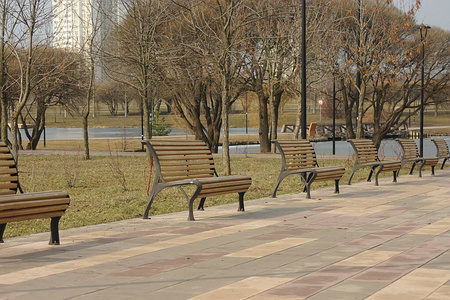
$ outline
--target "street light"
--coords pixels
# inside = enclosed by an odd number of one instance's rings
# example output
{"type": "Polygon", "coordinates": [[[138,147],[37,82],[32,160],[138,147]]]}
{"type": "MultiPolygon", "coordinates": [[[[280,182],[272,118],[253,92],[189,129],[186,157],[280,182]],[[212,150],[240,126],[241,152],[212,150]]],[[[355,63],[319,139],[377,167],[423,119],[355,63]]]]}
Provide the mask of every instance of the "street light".
{"type": "Polygon", "coordinates": [[[359,65],[359,53],[361,45],[361,31],[360,33],[361,25],[361,0],[358,0],[357,7],[357,26],[358,30],[357,35],[357,62],[356,79],[357,93],[357,97],[355,102],[356,108],[355,123],[357,127],[357,125],[359,113],[359,100],[360,96],[361,80],[361,75],[359,65]]]}
{"type": "Polygon", "coordinates": [[[306,0],[302,0],[302,45],[301,49],[302,55],[302,65],[301,88],[301,98],[302,96],[301,103],[301,138],[306,140],[306,82],[306,0]]]}
{"type": "Polygon", "coordinates": [[[424,70],[425,54],[424,39],[425,41],[427,35],[428,29],[432,28],[431,27],[427,25],[421,24],[420,29],[420,34],[422,46],[422,53],[421,74],[421,93],[420,114],[420,142],[419,147],[420,153],[420,157],[424,157],[423,148],[423,138],[424,116],[424,70]]]}

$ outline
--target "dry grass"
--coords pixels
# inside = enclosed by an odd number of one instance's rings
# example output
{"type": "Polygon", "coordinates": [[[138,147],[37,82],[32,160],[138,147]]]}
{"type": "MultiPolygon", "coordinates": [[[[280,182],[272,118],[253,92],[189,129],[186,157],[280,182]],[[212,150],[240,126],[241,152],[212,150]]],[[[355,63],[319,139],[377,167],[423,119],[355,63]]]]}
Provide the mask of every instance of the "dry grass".
{"type": "MultiPolygon", "coordinates": [[[[127,189],[123,188],[121,184],[111,171],[111,156],[94,156],[91,160],[85,161],[78,156],[70,155],[28,155],[22,154],[19,161],[20,179],[25,191],[64,190],[68,192],[71,198],[70,206],[60,223],[61,229],[83,226],[141,217],[147,200],[147,190],[150,186],[150,173],[151,167],[146,156],[141,155],[125,156],[113,156],[121,171],[126,181],[127,189]],[[74,171],[77,179],[73,187],[68,186],[65,171],[71,167],[74,171]]],[[[245,197],[248,200],[265,197],[270,197],[280,168],[280,156],[260,156],[256,155],[251,157],[232,157],[231,165],[234,174],[247,174],[252,177],[253,183],[245,197]]],[[[164,190],[157,196],[149,214],[154,215],[187,210],[187,204],[180,191],[175,188],[164,190]]],[[[12,223],[7,226],[5,237],[9,237],[49,231],[49,220],[44,219],[12,223]]],[[[279,189],[278,195],[296,193],[300,193],[303,186],[299,181],[300,176],[290,176],[284,180],[279,189]]],[[[342,165],[346,167],[347,171],[340,184],[346,184],[353,163],[348,160],[318,160],[322,166],[331,165],[342,165]]],[[[205,207],[227,203],[237,203],[237,195],[231,194],[208,198],[205,207]]],[[[353,182],[364,180],[368,170],[359,170],[354,178],[353,182]]],[[[333,188],[334,182],[318,182],[312,184],[312,189],[328,186],[333,188]]],[[[216,159],[216,164],[219,174],[222,173],[220,159],[216,159]]]]}

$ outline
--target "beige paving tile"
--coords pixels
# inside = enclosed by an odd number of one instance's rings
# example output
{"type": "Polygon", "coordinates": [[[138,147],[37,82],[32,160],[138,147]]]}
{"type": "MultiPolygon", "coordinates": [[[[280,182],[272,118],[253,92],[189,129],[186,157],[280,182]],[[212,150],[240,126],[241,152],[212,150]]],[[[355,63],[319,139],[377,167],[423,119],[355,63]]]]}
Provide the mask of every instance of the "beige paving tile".
{"type": "MultiPolygon", "coordinates": [[[[449,203],[448,199],[443,199],[443,200],[436,202],[420,208],[420,209],[427,210],[437,210],[445,208],[450,206],[450,201],[449,203]]],[[[450,192],[449,193],[450,195],[450,192]]]]}
{"type": "Polygon", "coordinates": [[[415,270],[410,273],[370,296],[366,300],[385,300],[389,299],[402,300],[415,300],[424,299],[443,285],[450,279],[450,272],[447,270],[442,270],[421,268],[415,270]]]}
{"type": "Polygon", "coordinates": [[[329,213],[336,214],[340,214],[348,216],[365,216],[381,212],[395,208],[397,208],[397,206],[390,205],[386,205],[382,204],[384,205],[372,206],[368,206],[370,205],[358,207],[346,207],[328,212],[329,213]]]}
{"type": "Polygon", "coordinates": [[[292,278],[266,277],[250,277],[245,279],[220,288],[214,290],[190,299],[193,300],[227,300],[234,299],[232,300],[246,299],[257,294],[265,291],[272,288],[286,283],[294,279],[292,278]]]}
{"type": "Polygon", "coordinates": [[[54,264],[22,270],[7,274],[0,275],[0,282],[5,285],[14,284],[61,273],[98,265],[149,253],[156,251],[200,241],[215,237],[236,233],[241,231],[254,229],[272,225],[279,222],[275,221],[256,221],[218,229],[180,237],[168,240],[140,246],[101,255],[98,255],[86,258],[82,258],[54,264]]]}
{"type": "Polygon", "coordinates": [[[317,239],[305,238],[285,238],[279,240],[249,248],[244,250],[233,253],[225,255],[231,257],[240,257],[257,258],[262,257],[282,251],[296,246],[310,242],[317,239]]]}
{"type": "Polygon", "coordinates": [[[435,235],[439,235],[449,230],[450,230],[450,217],[447,217],[436,222],[416,230],[411,232],[410,234],[418,234],[435,235]]]}
{"type": "Polygon", "coordinates": [[[387,260],[399,254],[399,251],[382,251],[368,250],[348,258],[337,263],[334,265],[351,266],[364,266],[369,267],[374,266],[387,260]]]}
{"type": "Polygon", "coordinates": [[[426,300],[450,300],[450,286],[448,285],[446,285],[439,288],[435,291],[429,296],[424,299],[426,300]]]}

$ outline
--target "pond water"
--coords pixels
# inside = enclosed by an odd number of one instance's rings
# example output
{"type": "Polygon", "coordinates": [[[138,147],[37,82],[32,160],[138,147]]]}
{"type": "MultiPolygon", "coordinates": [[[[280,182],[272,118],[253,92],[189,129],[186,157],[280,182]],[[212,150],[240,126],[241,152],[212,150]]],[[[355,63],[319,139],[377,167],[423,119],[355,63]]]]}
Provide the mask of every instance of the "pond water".
{"type": "MultiPolygon", "coordinates": [[[[89,128],[89,138],[141,138],[141,128],[89,128]]],[[[69,140],[82,139],[83,135],[82,128],[45,128],[45,140],[69,140]]],[[[392,140],[383,140],[382,144],[379,151],[380,157],[389,156],[399,157],[400,153],[400,147],[396,141],[392,140]]],[[[324,142],[314,142],[313,145],[317,155],[332,155],[332,141],[326,141],[324,142]]],[[[230,153],[260,153],[259,145],[237,145],[230,147],[230,153]]],[[[353,152],[351,145],[345,141],[336,141],[336,155],[343,156],[351,155],[353,152]]],[[[430,137],[424,140],[424,156],[436,156],[436,149],[430,137]]],[[[246,128],[230,128],[230,134],[246,134],[246,128]]],[[[188,133],[178,129],[173,129],[170,135],[172,136],[187,135],[188,133]]],[[[259,133],[257,128],[248,128],[248,133],[253,134],[259,133]]],[[[450,137],[438,137],[443,138],[450,144],[450,137]]],[[[415,142],[419,145],[418,138],[415,142]]],[[[42,134],[41,138],[43,141],[44,137],[42,134]]]]}

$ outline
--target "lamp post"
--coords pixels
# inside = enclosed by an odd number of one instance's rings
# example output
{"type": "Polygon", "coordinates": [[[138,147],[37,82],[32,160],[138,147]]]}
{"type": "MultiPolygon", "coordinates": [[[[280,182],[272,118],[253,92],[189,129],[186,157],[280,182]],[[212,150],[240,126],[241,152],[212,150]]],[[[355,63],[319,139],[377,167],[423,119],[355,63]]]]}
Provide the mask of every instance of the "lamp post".
{"type": "Polygon", "coordinates": [[[248,134],[248,93],[246,90],[245,99],[245,120],[246,134],[248,134]]]}
{"type": "Polygon", "coordinates": [[[336,149],[335,149],[336,133],[335,135],[336,127],[336,89],[335,80],[336,82],[335,76],[333,76],[333,80],[332,103],[333,108],[332,131],[332,154],[335,155],[336,149]]]}
{"type": "Polygon", "coordinates": [[[302,0],[302,44],[301,48],[302,56],[301,54],[302,60],[302,66],[301,87],[301,93],[302,97],[301,102],[301,138],[306,140],[306,82],[306,0],[302,0]]]}
{"type": "Polygon", "coordinates": [[[422,24],[420,27],[420,34],[422,46],[422,52],[421,73],[421,93],[420,114],[420,143],[419,145],[420,157],[424,157],[423,148],[423,138],[424,116],[424,72],[425,52],[424,41],[427,35],[428,29],[432,28],[431,27],[427,25],[422,24]]]}
{"type": "Polygon", "coordinates": [[[359,54],[361,43],[361,36],[360,38],[361,30],[361,0],[358,0],[357,7],[357,24],[358,28],[357,37],[357,53],[358,57],[357,64],[356,77],[357,95],[356,102],[355,100],[356,110],[355,123],[357,127],[357,125],[359,113],[359,103],[361,83],[361,75],[359,67],[359,54]]]}

